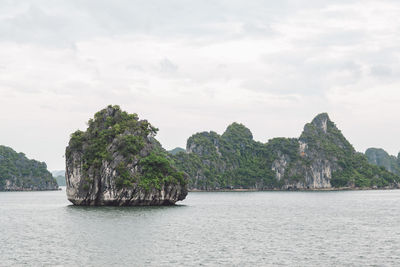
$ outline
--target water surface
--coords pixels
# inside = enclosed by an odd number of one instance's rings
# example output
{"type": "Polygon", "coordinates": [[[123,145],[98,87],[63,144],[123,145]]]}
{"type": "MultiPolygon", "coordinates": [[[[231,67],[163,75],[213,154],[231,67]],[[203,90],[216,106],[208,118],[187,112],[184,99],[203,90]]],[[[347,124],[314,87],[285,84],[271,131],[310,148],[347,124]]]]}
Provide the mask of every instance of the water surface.
{"type": "Polygon", "coordinates": [[[400,266],[400,190],[381,191],[290,192],[190,192],[187,199],[172,207],[74,207],[66,200],[65,191],[39,192],[0,192],[0,266],[17,265],[41,266],[45,265],[74,266],[172,266],[196,266],[200,265],[245,266],[289,265],[302,266],[358,266],[363,265],[400,266]]]}

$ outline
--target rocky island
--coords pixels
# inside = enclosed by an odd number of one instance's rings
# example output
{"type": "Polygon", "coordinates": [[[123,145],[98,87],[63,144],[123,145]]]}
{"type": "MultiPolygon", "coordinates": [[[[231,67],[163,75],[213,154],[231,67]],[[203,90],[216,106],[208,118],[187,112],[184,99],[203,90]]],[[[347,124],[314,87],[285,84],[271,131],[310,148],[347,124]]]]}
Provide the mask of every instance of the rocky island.
{"type": "Polygon", "coordinates": [[[9,147],[3,146],[0,145],[0,191],[31,191],[54,190],[58,190],[58,186],[56,181],[48,170],[45,163],[33,160],[27,158],[24,153],[18,153],[9,147]]]}
{"type": "Polygon", "coordinates": [[[78,130],[72,134],[66,151],[66,175],[67,197],[74,205],[111,205],[120,206],[143,205],[172,205],[179,200],[183,200],[187,194],[187,179],[184,173],[176,169],[169,155],[154,137],[158,129],[145,120],[140,120],[136,114],[130,114],[121,110],[119,106],[109,106],[95,114],[94,118],[89,120],[87,131],[78,130]]]}
{"type": "Polygon", "coordinates": [[[325,112],[315,117],[312,122],[306,124],[302,133],[299,138],[274,138],[265,143],[254,141],[251,131],[243,125],[238,123],[231,124],[222,135],[212,132],[204,132],[195,134],[188,139],[185,152],[179,152],[173,156],[179,169],[189,174],[189,189],[194,190],[209,190],[242,189],[265,190],[314,190],[364,188],[399,188],[400,177],[383,168],[369,163],[365,155],[356,151],[325,112]]]}

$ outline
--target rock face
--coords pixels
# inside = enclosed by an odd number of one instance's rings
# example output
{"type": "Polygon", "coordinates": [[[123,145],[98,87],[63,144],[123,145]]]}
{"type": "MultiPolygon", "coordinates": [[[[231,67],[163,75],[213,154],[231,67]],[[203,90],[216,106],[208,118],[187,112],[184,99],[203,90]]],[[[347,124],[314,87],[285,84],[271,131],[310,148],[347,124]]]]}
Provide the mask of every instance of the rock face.
{"type": "Polygon", "coordinates": [[[365,154],[368,159],[369,163],[379,166],[383,167],[387,170],[395,174],[399,175],[400,173],[400,159],[398,155],[398,157],[390,155],[384,150],[380,148],[368,148],[365,153],[365,154]]]}
{"type": "Polygon", "coordinates": [[[221,136],[214,132],[204,132],[196,134],[188,139],[186,151],[178,153],[174,156],[179,168],[189,174],[190,179],[189,186],[192,189],[208,190],[241,188],[262,190],[267,189],[323,189],[349,187],[397,187],[399,177],[368,163],[364,155],[355,151],[353,147],[345,138],[326,113],[322,113],[315,117],[311,123],[306,124],[300,138],[275,138],[264,144],[253,140],[251,132],[243,124],[233,123],[221,136]]]}
{"type": "Polygon", "coordinates": [[[45,163],[29,159],[22,153],[17,153],[12,148],[4,146],[0,146],[0,191],[31,191],[54,190],[58,190],[58,186],[56,181],[48,170],[45,163]]]}
{"type": "MultiPolygon", "coordinates": [[[[350,162],[352,158],[356,158],[357,154],[353,147],[345,138],[340,131],[329,118],[328,114],[322,113],[315,117],[312,122],[305,125],[303,132],[299,139],[299,153],[300,157],[296,157],[293,163],[296,167],[291,169],[291,175],[302,177],[296,184],[288,182],[285,185],[286,188],[291,187],[305,189],[312,189],[331,188],[334,179],[333,175],[343,170],[341,164],[344,159],[350,162]]],[[[337,186],[348,186],[353,187],[352,182],[343,184],[337,186]]],[[[360,158],[359,160],[365,163],[365,159],[360,158]]]]}
{"type": "Polygon", "coordinates": [[[123,111],[117,106],[110,106],[95,114],[95,118],[89,120],[87,132],[77,131],[72,134],[69,144],[66,150],[66,175],[67,197],[74,205],[114,205],[118,206],[133,205],[170,205],[185,198],[187,194],[187,182],[184,173],[177,171],[167,153],[161,146],[154,137],[157,129],[144,120],[139,120],[136,114],[129,114],[123,111]]]}

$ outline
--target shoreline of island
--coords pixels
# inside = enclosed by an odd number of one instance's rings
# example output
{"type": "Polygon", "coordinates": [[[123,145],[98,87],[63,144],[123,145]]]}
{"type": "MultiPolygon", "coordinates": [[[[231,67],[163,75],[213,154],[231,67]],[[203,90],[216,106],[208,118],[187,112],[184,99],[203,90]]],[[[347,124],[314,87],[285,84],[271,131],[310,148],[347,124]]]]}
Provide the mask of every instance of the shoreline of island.
{"type": "Polygon", "coordinates": [[[190,192],[319,192],[340,191],[360,191],[381,190],[396,190],[400,189],[399,187],[385,187],[379,188],[365,187],[361,188],[359,187],[355,188],[349,187],[343,187],[339,188],[317,188],[303,189],[305,188],[297,189],[219,189],[207,190],[191,189],[187,191],[190,192]]]}
{"type": "Polygon", "coordinates": [[[58,187],[60,188],[54,189],[34,189],[28,188],[24,189],[10,190],[9,189],[5,190],[0,190],[0,192],[35,192],[52,191],[62,191],[62,188],[58,187]]]}

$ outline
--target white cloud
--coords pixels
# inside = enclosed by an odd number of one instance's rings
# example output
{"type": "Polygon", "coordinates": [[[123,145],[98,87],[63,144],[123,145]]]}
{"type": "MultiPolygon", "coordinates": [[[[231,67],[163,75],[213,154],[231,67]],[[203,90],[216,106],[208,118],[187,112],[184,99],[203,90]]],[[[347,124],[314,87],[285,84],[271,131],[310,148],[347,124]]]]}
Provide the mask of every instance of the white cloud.
{"type": "Polygon", "coordinates": [[[98,110],[109,104],[118,104],[130,112],[135,112],[160,128],[159,139],[165,147],[184,146],[187,138],[196,131],[211,130],[222,132],[230,122],[239,121],[249,126],[257,140],[265,141],[275,136],[298,136],[304,124],[320,112],[327,111],[359,151],[371,146],[381,146],[395,155],[400,148],[399,127],[395,123],[400,93],[397,89],[400,84],[399,42],[400,22],[398,15],[400,4],[395,1],[298,1],[290,0],[273,2],[228,0],[210,1],[56,1],[43,0],[34,2],[26,1],[3,1],[0,13],[0,118],[3,126],[0,135],[1,144],[9,145],[30,156],[47,162],[51,169],[63,169],[62,156],[70,133],[78,128],[85,129],[85,122],[98,110]]]}

